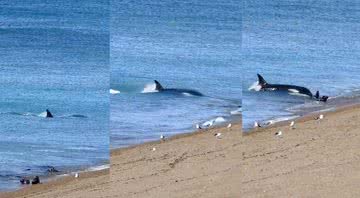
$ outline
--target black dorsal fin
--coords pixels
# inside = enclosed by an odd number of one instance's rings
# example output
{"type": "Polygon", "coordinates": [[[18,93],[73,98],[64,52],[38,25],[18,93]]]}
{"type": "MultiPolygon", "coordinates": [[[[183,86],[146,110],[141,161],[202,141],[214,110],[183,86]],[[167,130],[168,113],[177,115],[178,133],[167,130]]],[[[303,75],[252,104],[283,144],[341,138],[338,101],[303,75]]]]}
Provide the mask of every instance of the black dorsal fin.
{"type": "Polygon", "coordinates": [[[51,118],[53,118],[53,116],[49,110],[47,108],[46,110],[46,114],[47,112],[46,117],[51,118]]]}
{"type": "Polygon", "coordinates": [[[155,90],[162,90],[163,88],[161,84],[156,80],[154,80],[154,81],[156,85],[155,90]]]}
{"type": "Polygon", "coordinates": [[[259,83],[261,85],[266,85],[267,83],[264,79],[260,74],[257,74],[259,83]]]}

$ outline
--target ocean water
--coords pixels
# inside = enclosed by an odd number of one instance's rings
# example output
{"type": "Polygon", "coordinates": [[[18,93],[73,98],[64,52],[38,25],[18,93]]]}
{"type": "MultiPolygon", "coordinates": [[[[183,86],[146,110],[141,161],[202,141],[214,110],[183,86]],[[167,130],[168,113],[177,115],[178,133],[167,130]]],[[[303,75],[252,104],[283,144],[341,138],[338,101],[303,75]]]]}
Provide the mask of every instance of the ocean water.
{"type": "Polygon", "coordinates": [[[100,0],[83,0],[77,1],[71,0],[53,1],[39,0],[25,1],[3,0],[0,4],[0,55],[1,59],[0,68],[0,163],[0,192],[19,188],[19,177],[39,175],[43,178],[48,176],[47,169],[52,166],[58,169],[60,173],[108,163],[109,157],[109,52],[109,19],[108,2],[100,0]],[[45,118],[42,113],[48,108],[55,118],[45,118]]]}
{"type": "MultiPolygon", "coordinates": [[[[241,44],[241,4],[236,1],[169,1],[155,1],[111,1],[111,50],[110,54],[111,74],[111,88],[121,92],[111,96],[110,124],[111,142],[111,148],[123,147],[148,141],[159,139],[160,135],[170,136],[174,134],[193,131],[196,123],[202,123],[214,119],[227,122],[233,119],[240,119],[240,115],[235,115],[238,111],[241,104],[241,44]],[[205,96],[201,97],[180,93],[153,92],[153,80],[157,80],[166,88],[175,88],[192,89],[198,91],[205,96]]],[[[219,121],[215,124],[224,124],[219,121]]]]}
{"type": "Polygon", "coordinates": [[[242,64],[243,78],[243,127],[246,131],[251,128],[254,121],[260,121],[289,117],[305,113],[302,109],[306,108],[310,110],[326,109],[335,106],[338,98],[349,100],[359,95],[360,73],[359,59],[360,55],[360,5],[358,1],[264,1],[256,0],[254,1],[245,1],[243,17],[243,41],[242,50],[243,60],[242,64]],[[249,89],[257,80],[256,73],[260,73],[269,83],[291,84],[308,87],[314,94],[318,89],[321,95],[327,95],[331,97],[328,103],[318,103],[302,97],[266,92],[257,92],[249,89]]]}

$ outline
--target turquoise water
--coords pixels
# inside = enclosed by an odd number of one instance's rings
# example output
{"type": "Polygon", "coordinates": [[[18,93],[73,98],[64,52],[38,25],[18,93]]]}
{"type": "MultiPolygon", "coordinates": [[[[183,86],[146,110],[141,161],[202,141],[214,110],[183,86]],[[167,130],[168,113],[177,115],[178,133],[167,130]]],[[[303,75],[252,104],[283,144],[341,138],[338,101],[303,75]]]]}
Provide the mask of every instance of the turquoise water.
{"type": "MultiPolygon", "coordinates": [[[[121,94],[111,95],[111,146],[115,148],[132,145],[159,138],[161,134],[170,136],[174,134],[193,131],[196,123],[202,123],[220,116],[227,121],[234,119],[241,119],[236,115],[232,115],[230,111],[236,111],[241,103],[241,74],[240,70],[241,62],[241,19],[240,4],[236,1],[167,1],[158,2],[148,1],[130,1],[124,2],[112,1],[111,30],[111,88],[119,90],[121,94]],[[205,97],[190,96],[182,94],[160,93],[142,93],[146,85],[153,83],[153,80],[158,80],[164,87],[191,89],[201,92],[205,97]]],[[[148,87],[145,91],[152,91],[148,87]]]]}
{"type": "Polygon", "coordinates": [[[0,102],[0,190],[10,190],[19,187],[19,178],[23,176],[41,175],[41,177],[48,176],[47,171],[50,165],[62,172],[108,163],[109,155],[109,138],[108,134],[109,112],[109,97],[108,93],[109,85],[109,56],[108,5],[107,1],[98,1],[94,0],[86,1],[21,1],[5,0],[0,2],[0,55],[1,59],[0,68],[1,77],[0,82],[1,95],[0,102]],[[55,118],[45,118],[40,114],[49,108],[55,118]]]}
{"type": "Polygon", "coordinates": [[[335,98],[359,96],[360,72],[359,62],[360,50],[360,39],[359,35],[360,25],[359,1],[261,1],[256,1],[246,1],[244,5],[243,24],[243,43],[242,47],[243,59],[243,126],[246,130],[252,127],[254,121],[259,121],[299,115],[297,111],[307,107],[316,107],[316,109],[325,109],[334,105],[335,98]],[[314,94],[318,89],[322,95],[327,95],[331,97],[328,104],[318,103],[305,98],[283,94],[251,91],[247,90],[257,81],[257,73],[261,74],[270,83],[290,84],[308,87],[314,94]]]}

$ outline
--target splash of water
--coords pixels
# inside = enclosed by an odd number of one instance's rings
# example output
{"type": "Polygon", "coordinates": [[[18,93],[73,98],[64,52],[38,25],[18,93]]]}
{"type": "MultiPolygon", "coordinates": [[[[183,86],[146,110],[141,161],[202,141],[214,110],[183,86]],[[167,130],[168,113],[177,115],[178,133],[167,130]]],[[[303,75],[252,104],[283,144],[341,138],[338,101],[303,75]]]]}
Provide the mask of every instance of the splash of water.
{"type": "Polygon", "coordinates": [[[261,89],[261,84],[260,86],[258,81],[254,82],[248,89],[249,91],[253,90],[256,91],[260,91],[261,89]]]}
{"type": "Polygon", "coordinates": [[[151,84],[146,84],[142,92],[140,93],[149,93],[158,92],[158,90],[156,90],[156,84],[154,83],[149,83],[151,84]]]}
{"type": "Polygon", "coordinates": [[[109,92],[111,92],[109,93],[115,95],[116,94],[120,94],[120,91],[118,90],[112,89],[111,88],[109,92]]]}

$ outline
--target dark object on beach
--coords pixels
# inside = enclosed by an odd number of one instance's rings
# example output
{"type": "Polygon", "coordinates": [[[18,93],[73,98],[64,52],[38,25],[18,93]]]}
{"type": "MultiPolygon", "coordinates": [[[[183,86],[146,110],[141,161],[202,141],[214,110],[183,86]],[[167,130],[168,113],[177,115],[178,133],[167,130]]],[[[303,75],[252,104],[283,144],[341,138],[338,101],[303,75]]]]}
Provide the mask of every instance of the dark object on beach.
{"type": "Polygon", "coordinates": [[[319,91],[317,91],[314,97],[315,99],[322,102],[326,102],[327,101],[329,97],[328,96],[324,96],[320,97],[319,91]]]}
{"type": "Polygon", "coordinates": [[[55,167],[49,166],[49,168],[47,170],[48,173],[58,173],[59,172],[55,167]]]}
{"type": "Polygon", "coordinates": [[[36,176],[32,181],[31,183],[34,184],[39,184],[40,182],[40,180],[38,176],[36,176]]]}
{"type": "Polygon", "coordinates": [[[21,177],[20,182],[22,185],[26,184],[30,184],[30,180],[28,179],[22,178],[21,177]]]}

